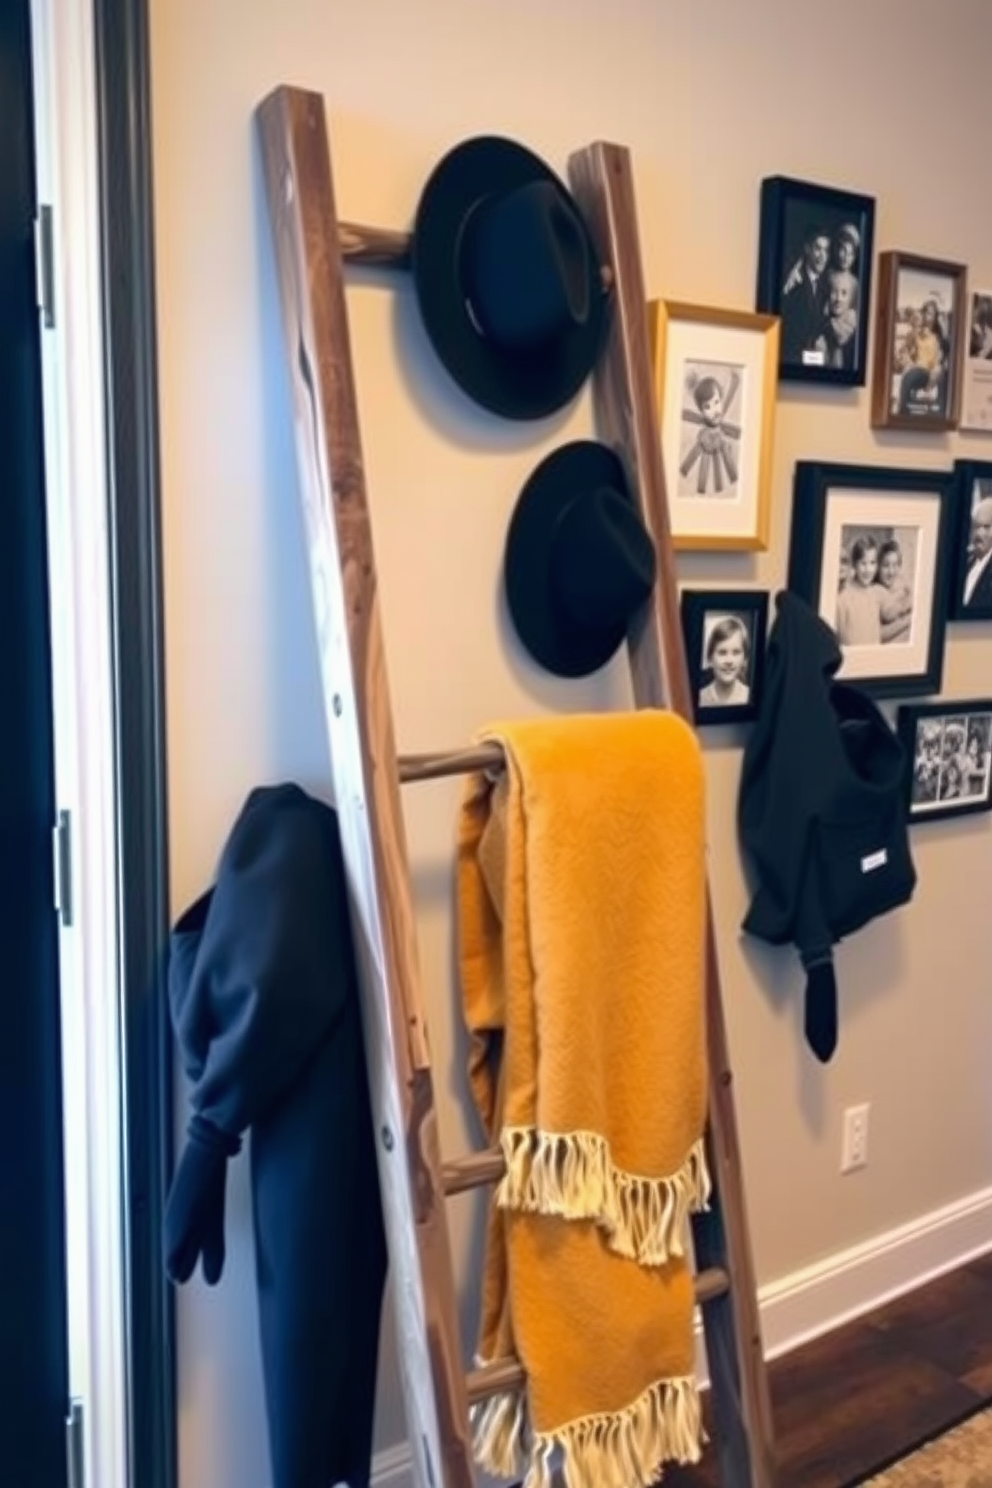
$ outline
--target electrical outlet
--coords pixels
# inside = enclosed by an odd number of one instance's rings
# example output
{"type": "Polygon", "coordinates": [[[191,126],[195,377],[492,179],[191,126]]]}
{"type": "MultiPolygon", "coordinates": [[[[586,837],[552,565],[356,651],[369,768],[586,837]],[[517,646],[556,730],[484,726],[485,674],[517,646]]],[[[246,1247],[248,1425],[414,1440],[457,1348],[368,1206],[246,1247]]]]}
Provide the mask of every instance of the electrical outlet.
{"type": "Polygon", "coordinates": [[[867,1103],[849,1108],[844,1111],[841,1168],[842,1173],[848,1173],[866,1167],[868,1159],[869,1115],[871,1107],[867,1103]]]}

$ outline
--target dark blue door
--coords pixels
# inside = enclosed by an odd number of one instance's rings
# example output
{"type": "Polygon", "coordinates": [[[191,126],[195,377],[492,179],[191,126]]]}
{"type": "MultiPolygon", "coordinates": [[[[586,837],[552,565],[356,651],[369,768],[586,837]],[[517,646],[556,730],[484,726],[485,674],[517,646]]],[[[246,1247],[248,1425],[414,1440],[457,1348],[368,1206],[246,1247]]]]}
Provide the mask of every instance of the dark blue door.
{"type": "Polygon", "coordinates": [[[35,211],[31,105],[29,0],[0,0],[0,1483],[7,1488],[60,1488],[67,1480],[64,1427],[68,1386],[64,1237],[59,1012],[51,830],[54,819],[52,718],[38,324],[32,225],[35,211]]]}

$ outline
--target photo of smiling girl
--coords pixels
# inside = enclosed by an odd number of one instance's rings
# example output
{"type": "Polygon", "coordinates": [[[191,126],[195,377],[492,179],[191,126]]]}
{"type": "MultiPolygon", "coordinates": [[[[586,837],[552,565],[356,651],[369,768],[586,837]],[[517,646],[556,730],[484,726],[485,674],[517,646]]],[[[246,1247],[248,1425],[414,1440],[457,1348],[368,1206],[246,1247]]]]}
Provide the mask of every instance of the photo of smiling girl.
{"type": "Polygon", "coordinates": [[[750,701],[750,672],[751,640],[750,629],[744,620],[737,615],[707,616],[707,623],[704,627],[703,674],[711,679],[700,689],[698,699],[700,707],[712,708],[746,706],[750,701]]]}

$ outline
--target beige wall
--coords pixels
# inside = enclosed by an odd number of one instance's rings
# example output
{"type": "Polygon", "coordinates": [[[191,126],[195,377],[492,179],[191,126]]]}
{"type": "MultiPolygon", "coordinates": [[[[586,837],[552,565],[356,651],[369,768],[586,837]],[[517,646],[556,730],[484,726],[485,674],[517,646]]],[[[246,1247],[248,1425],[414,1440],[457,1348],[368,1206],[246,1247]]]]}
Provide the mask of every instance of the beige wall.
{"type": "MultiPolygon", "coordinates": [[[[274,284],[250,114],[263,93],[284,80],[327,95],[341,212],[352,219],[405,226],[433,160],[458,137],[488,129],[513,133],[563,169],[568,151],[599,136],[629,144],[634,154],[649,293],[750,308],[756,253],[758,182],[763,173],[790,173],[878,194],[878,243],[966,260],[977,277],[992,283],[985,68],[992,25],[986,0],[957,0],[938,14],[930,0],[836,0],[830,8],[779,0],[471,0],[210,0],[153,0],[153,63],[167,614],[172,886],[177,910],[206,883],[233,815],[251,785],[290,777],[324,792],[328,765],[307,596],[274,284]]],[[[745,896],[733,826],[741,737],[708,732],[712,874],[759,1276],[767,1281],[992,1182],[988,1067],[992,1014],[985,932],[992,851],[988,819],[916,834],[919,893],[911,910],[872,927],[839,952],[844,1027],[837,1061],[821,1070],[803,1049],[795,962],[739,941],[745,896]],[[838,1174],[840,1111],[852,1100],[872,1101],[871,1165],[846,1180],[838,1174]]],[[[423,338],[410,293],[369,281],[349,291],[359,391],[399,739],[407,749],[457,743],[489,715],[613,705],[626,699],[621,665],[588,683],[558,684],[528,665],[508,633],[498,598],[500,548],[516,491],[543,451],[590,428],[587,401],[545,426],[507,426],[479,414],[447,384],[423,338]]],[[[182,1488],[263,1488],[266,1478],[244,1165],[235,1172],[228,1217],[229,1271],[214,1293],[192,1284],[180,1297],[182,1488]]],[[[692,582],[782,584],[793,464],[798,457],[940,465],[979,442],[870,434],[864,393],[783,391],[779,408],[772,549],[760,558],[687,556],[681,575],[692,582]]],[[[450,851],[454,787],[431,786],[407,798],[445,1145],[469,1142],[450,968],[450,851]]],[[[952,631],[944,690],[964,696],[990,686],[992,637],[988,626],[952,631]]],[[[388,1336],[377,1440],[384,1447],[403,1435],[388,1336]]],[[[476,1235],[468,1205],[453,1212],[467,1330],[475,1314],[466,1280],[476,1235]]]]}

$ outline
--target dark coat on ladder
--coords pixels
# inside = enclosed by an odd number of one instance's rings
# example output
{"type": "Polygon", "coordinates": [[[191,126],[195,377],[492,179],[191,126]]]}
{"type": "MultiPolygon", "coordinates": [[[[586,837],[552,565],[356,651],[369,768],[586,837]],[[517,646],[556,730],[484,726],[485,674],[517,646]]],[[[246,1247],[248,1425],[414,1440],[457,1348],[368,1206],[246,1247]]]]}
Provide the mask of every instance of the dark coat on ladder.
{"type": "Polygon", "coordinates": [[[226,1163],[249,1128],[260,1332],[273,1488],[365,1488],[369,1482],[377,1358],[386,1253],[356,975],[337,816],[330,808],[290,784],[256,789],[249,796],[224,847],[215,885],[183,914],[170,937],[169,1003],[191,1091],[192,1119],[165,1215],[167,1264],[174,1281],[185,1282],[201,1256],[207,1281],[219,1280],[224,1258],[223,1215],[226,1163]]]}

